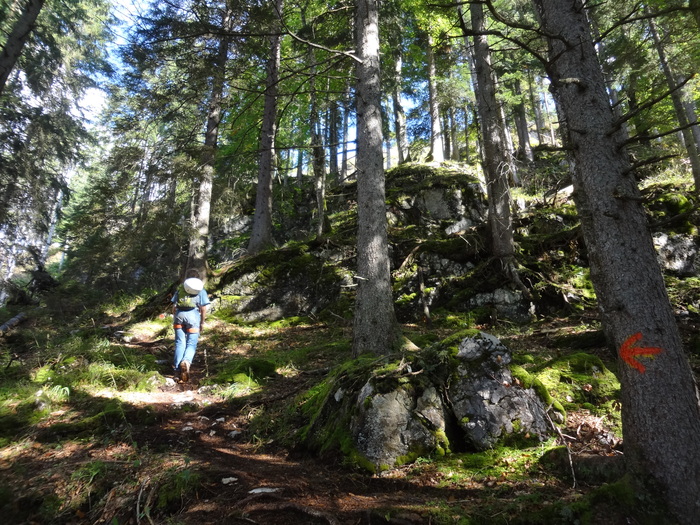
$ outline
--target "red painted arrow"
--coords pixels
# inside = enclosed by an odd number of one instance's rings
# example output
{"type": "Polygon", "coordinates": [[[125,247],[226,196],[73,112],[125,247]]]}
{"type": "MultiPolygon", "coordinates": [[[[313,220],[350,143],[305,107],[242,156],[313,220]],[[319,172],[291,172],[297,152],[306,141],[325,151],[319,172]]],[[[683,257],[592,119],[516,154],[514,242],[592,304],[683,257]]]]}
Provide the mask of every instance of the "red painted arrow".
{"type": "Polygon", "coordinates": [[[645,373],[646,368],[642,363],[637,360],[637,357],[651,357],[661,353],[664,349],[657,347],[638,347],[634,345],[643,337],[641,331],[629,337],[620,347],[620,355],[625,362],[636,369],[641,373],[645,373]]]}

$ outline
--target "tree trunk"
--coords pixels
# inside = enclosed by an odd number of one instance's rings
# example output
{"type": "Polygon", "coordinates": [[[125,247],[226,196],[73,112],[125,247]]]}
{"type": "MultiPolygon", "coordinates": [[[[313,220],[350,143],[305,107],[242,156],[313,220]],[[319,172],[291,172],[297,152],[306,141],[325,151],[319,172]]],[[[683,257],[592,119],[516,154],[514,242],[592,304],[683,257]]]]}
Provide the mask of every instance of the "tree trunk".
{"type": "Polygon", "coordinates": [[[401,100],[402,82],[402,56],[400,51],[396,51],[394,55],[395,56],[394,69],[394,79],[392,96],[395,131],[398,153],[398,163],[401,164],[409,161],[406,131],[406,119],[405,114],[401,100]]]}
{"type": "Polygon", "coordinates": [[[533,108],[536,131],[538,141],[538,145],[544,144],[543,133],[544,122],[539,97],[535,95],[536,84],[531,71],[528,70],[528,91],[532,108],[533,108]]]}
{"type": "Polygon", "coordinates": [[[443,131],[442,135],[443,137],[443,151],[445,159],[450,159],[452,155],[452,145],[451,141],[452,137],[450,133],[450,122],[448,113],[445,111],[441,111],[441,128],[443,131]]]}
{"type": "MultiPolygon", "coordinates": [[[[281,58],[281,36],[276,30],[270,38],[270,56],[268,60],[264,104],[264,109],[260,141],[260,160],[256,198],[256,205],[253,226],[247,252],[254,254],[272,246],[272,184],[275,167],[275,145],[277,126],[277,107],[279,70],[281,58]]],[[[276,0],[276,8],[279,17],[283,11],[283,0],[276,0]]]]}
{"type": "Polygon", "coordinates": [[[700,155],[695,138],[689,126],[689,122],[683,100],[683,94],[684,88],[676,89],[677,86],[675,76],[667,59],[664,47],[653,18],[649,18],[649,26],[666,80],[669,90],[672,90],[671,97],[678,122],[682,128],[681,132],[682,140],[689,158],[690,164],[695,186],[695,192],[700,193],[700,155]]]}
{"type": "Polygon", "coordinates": [[[297,181],[300,187],[302,185],[303,175],[304,153],[303,149],[300,148],[297,152],[297,160],[296,175],[297,181]]]}
{"type": "Polygon", "coordinates": [[[328,128],[329,134],[329,138],[328,142],[329,146],[329,173],[331,177],[331,184],[333,184],[333,180],[337,181],[339,173],[338,160],[339,130],[339,105],[337,101],[334,100],[330,102],[329,115],[329,124],[328,128]]]}
{"type": "Polygon", "coordinates": [[[347,179],[349,175],[348,172],[348,150],[349,146],[348,135],[351,108],[350,85],[348,87],[343,100],[343,111],[342,134],[343,141],[341,159],[341,181],[344,183],[347,179]]]}
{"type": "Polygon", "coordinates": [[[14,67],[31,32],[33,31],[36,20],[44,5],[44,0],[28,0],[19,18],[14,25],[0,53],[0,94],[2,94],[7,81],[14,67]]]}
{"type": "Polygon", "coordinates": [[[464,160],[468,165],[471,160],[470,146],[469,142],[470,136],[470,118],[470,109],[467,105],[462,109],[464,116],[464,143],[465,147],[464,160]]]}
{"type": "Polygon", "coordinates": [[[357,189],[358,227],[357,240],[358,280],[353,333],[353,352],[355,356],[367,352],[383,356],[392,352],[399,337],[399,330],[395,315],[391,286],[385,199],[385,184],[382,154],[382,131],[379,50],[379,25],[378,0],[357,0],[356,9],[357,55],[360,61],[357,67],[356,105],[357,117],[357,189]]]}
{"type": "MultiPolygon", "coordinates": [[[[187,269],[196,269],[203,279],[206,274],[207,251],[213,182],[214,178],[219,127],[221,122],[222,104],[224,89],[226,64],[228,57],[228,50],[230,43],[230,37],[225,34],[220,38],[217,56],[214,64],[213,83],[210,97],[204,142],[201,159],[201,171],[194,209],[193,218],[193,234],[190,240],[187,265],[187,269]]],[[[226,33],[230,24],[231,12],[227,9],[222,22],[222,27],[226,33]]]]}
{"type": "Polygon", "coordinates": [[[633,480],[653,490],[659,488],[680,523],[697,523],[700,511],[700,406],[692,372],[685,356],[648,227],[639,192],[623,144],[623,135],[614,125],[614,117],[581,0],[533,0],[540,16],[544,35],[557,35],[548,39],[550,61],[547,65],[554,95],[566,124],[567,143],[573,156],[574,195],[580,217],[603,323],[611,343],[619,350],[619,376],[621,380],[625,461],[633,480]]]}
{"type": "Polygon", "coordinates": [[[628,80],[626,92],[628,100],[629,111],[634,114],[631,120],[634,127],[634,133],[640,145],[646,148],[651,147],[650,130],[650,125],[648,119],[641,117],[639,110],[639,103],[637,97],[637,80],[636,75],[632,74],[628,80]]]}
{"type": "Polygon", "coordinates": [[[316,201],[316,234],[319,238],[324,233],[325,215],[325,192],[326,186],[325,163],[325,154],[323,145],[322,134],[320,130],[320,112],[318,100],[318,93],[316,89],[316,59],[314,47],[309,47],[308,52],[308,61],[310,74],[309,83],[309,94],[310,100],[309,121],[311,146],[312,168],[314,178],[316,201]]]}
{"type": "Polygon", "coordinates": [[[442,130],[440,120],[440,111],[437,96],[437,86],[436,82],[437,78],[432,36],[428,35],[427,57],[428,65],[429,108],[431,126],[429,161],[440,162],[444,162],[444,150],[442,130]]]}
{"type": "Polygon", "coordinates": [[[460,159],[459,134],[456,114],[457,112],[455,107],[451,106],[448,110],[448,120],[450,123],[451,148],[451,152],[450,159],[454,161],[459,161],[460,159]]]}
{"type": "Polygon", "coordinates": [[[514,245],[511,212],[511,200],[508,179],[510,162],[506,146],[504,125],[496,97],[496,88],[491,66],[490,48],[484,33],[483,5],[475,3],[470,5],[474,39],[474,58],[477,88],[475,91],[478,111],[482,132],[482,156],[487,188],[489,208],[489,221],[491,241],[491,253],[510,267],[514,253],[514,245]]]}
{"type": "Polygon", "coordinates": [[[526,108],[522,92],[520,79],[514,80],[514,93],[519,97],[519,101],[514,107],[514,116],[518,140],[517,158],[524,162],[531,163],[535,160],[532,151],[529,138],[529,129],[526,108]]]}

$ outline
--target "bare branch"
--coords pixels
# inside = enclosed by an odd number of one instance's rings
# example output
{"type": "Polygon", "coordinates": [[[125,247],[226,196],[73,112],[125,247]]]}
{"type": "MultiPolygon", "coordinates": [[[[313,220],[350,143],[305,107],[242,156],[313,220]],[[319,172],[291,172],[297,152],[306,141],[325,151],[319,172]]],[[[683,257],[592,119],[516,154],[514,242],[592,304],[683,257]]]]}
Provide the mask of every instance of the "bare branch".
{"type": "Polygon", "coordinates": [[[698,121],[695,121],[686,125],[677,127],[662,133],[651,135],[638,136],[632,137],[626,140],[623,144],[623,146],[631,143],[638,142],[645,140],[652,140],[664,137],[678,132],[693,126],[698,125],[698,121]]]}

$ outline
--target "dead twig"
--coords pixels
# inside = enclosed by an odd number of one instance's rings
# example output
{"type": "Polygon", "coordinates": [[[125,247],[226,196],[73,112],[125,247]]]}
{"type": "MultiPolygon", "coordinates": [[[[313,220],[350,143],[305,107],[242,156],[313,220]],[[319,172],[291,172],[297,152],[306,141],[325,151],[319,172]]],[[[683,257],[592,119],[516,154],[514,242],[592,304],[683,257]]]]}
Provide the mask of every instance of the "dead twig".
{"type": "MultiPolygon", "coordinates": [[[[137,524],[141,523],[141,514],[140,505],[142,496],[144,491],[146,487],[150,481],[150,477],[146,477],[146,478],[142,484],[138,495],[137,500],[136,514],[137,524]]],[[[150,523],[154,525],[154,523],[150,517],[150,513],[146,505],[146,511],[144,514],[150,523]]],[[[147,506],[150,499],[150,495],[147,501],[147,506]]]]}
{"type": "Polygon", "coordinates": [[[577,485],[576,477],[573,462],[571,450],[569,445],[563,434],[557,425],[553,422],[548,413],[549,409],[551,409],[551,404],[545,411],[545,415],[547,419],[552,427],[558,434],[561,440],[564,444],[567,450],[567,454],[570,468],[571,470],[573,481],[572,489],[575,489],[577,485]]]}

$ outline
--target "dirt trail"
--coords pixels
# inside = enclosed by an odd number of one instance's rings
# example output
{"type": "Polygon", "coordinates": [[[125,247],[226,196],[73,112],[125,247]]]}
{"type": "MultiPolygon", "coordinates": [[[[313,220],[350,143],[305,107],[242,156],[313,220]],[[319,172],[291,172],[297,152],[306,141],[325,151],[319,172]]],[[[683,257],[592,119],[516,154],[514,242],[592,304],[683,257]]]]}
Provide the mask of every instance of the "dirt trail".
{"type": "MultiPolygon", "coordinates": [[[[156,393],[130,393],[119,397],[135,406],[151,406],[159,413],[158,423],[138,430],[133,436],[136,442],[153,450],[167,450],[185,455],[194,469],[205,475],[198,499],[187,502],[177,517],[179,523],[215,524],[224,523],[296,524],[428,523],[428,518],[410,509],[412,505],[423,505],[432,499],[468,502],[474,491],[439,489],[407,481],[401,471],[394,472],[392,477],[370,477],[366,473],[354,472],[336,462],[337,458],[292,458],[285,450],[275,450],[274,443],[267,443],[264,451],[246,431],[247,419],[233,403],[219,401],[198,387],[199,370],[194,369],[192,380],[187,384],[171,383],[156,393]],[[391,518],[385,519],[386,509],[392,509],[391,518]],[[191,410],[183,411],[183,405],[188,405],[191,410]]],[[[246,413],[255,405],[262,406],[268,400],[286,397],[290,388],[298,391],[300,383],[272,379],[266,386],[264,395],[246,400],[246,413]]]]}

